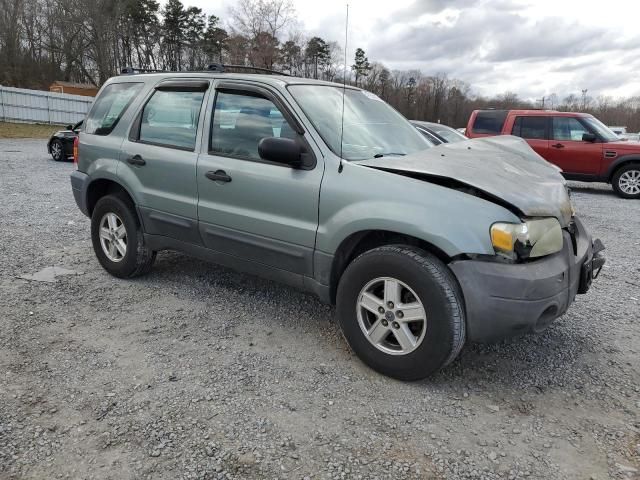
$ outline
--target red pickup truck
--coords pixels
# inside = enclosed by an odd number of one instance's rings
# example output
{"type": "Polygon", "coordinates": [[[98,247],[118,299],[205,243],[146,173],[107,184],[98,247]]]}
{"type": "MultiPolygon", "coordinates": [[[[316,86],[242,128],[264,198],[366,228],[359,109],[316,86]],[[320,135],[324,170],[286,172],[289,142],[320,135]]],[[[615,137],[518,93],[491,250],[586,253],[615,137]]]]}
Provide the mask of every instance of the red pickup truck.
{"type": "Polygon", "coordinates": [[[611,183],[615,192],[623,198],[640,198],[640,142],[623,141],[601,122],[591,115],[582,113],[541,110],[477,110],[471,113],[465,134],[470,138],[500,135],[513,135],[521,137],[542,157],[561,168],[566,179],[574,180],[611,183]]]}

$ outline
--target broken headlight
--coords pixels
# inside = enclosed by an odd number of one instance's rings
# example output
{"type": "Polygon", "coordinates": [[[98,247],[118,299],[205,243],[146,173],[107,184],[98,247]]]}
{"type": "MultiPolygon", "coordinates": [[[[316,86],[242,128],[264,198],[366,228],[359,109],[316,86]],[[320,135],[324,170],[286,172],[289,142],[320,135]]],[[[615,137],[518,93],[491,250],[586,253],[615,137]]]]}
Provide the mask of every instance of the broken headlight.
{"type": "Polygon", "coordinates": [[[495,252],[512,260],[533,258],[545,256],[560,251],[563,246],[563,236],[561,226],[556,218],[545,218],[541,219],[531,219],[519,224],[505,223],[496,223],[491,226],[491,239],[495,252]]]}

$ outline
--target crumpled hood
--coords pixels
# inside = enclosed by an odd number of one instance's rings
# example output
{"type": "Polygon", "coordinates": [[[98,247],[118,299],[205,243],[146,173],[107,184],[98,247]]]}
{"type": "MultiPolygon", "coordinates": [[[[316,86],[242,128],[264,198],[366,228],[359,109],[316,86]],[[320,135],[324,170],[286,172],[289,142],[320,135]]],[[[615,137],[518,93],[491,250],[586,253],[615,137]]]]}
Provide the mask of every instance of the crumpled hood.
{"type": "Polygon", "coordinates": [[[455,180],[477,189],[514,207],[528,217],[536,217],[555,216],[563,226],[567,226],[571,220],[572,210],[565,180],[560,173],[560,169],[545,160],[532,150],[523,139],[513,136],[495,136],[476,139],[443,145],[402,157],[385,157],[355,162],[361,165],[392,172],[405,172],[455,180]]]}

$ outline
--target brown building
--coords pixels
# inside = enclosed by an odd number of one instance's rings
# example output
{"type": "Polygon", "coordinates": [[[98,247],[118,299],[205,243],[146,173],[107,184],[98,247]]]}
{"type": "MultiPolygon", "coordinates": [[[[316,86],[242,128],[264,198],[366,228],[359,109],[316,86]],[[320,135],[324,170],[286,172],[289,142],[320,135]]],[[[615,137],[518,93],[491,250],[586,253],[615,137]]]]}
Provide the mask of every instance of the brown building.
{"type": "Polygon", "coordinates": [[[84,84],[62,81],[55,81],[49,86],[49,91],[54,92],[78,95],[89,96],[94,97],[98,91],[98,87],[90,84],[84,84]]]}

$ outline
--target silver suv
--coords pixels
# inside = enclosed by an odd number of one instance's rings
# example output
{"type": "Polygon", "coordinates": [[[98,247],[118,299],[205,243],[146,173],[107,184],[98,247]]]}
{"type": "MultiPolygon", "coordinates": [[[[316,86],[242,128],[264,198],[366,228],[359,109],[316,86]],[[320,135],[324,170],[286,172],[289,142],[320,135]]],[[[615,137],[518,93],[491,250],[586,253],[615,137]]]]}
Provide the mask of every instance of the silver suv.
{"type": "Polygon", "coordinates": [[[466,341],[486,341],[531,331],[539,332],[564,313],[578,293],[585,293],[604,261],[601,242],[592,240],[572,210],[567,187],[557,168],[542,160],[523,140],[508,136],[474,140],[433,147],[408,121],[374,94],[349,86],[277,75],[236,74],[213,71],[196,73],[125,74],[109,80],[100,90],[75,148],[77,168],[70,177],[75,199],[81,211],[91,218],[92,243],[99,263],[111,274],[124,279],[149,272],[157,251],[171,249],[295,286],[336,305],[336,315],[348,344],[367,365],[382,373],[405,380],[422,379],[454,360],[466,341]]]}

